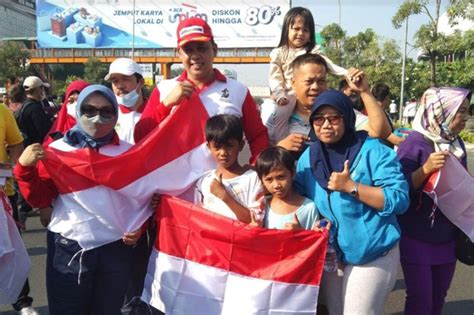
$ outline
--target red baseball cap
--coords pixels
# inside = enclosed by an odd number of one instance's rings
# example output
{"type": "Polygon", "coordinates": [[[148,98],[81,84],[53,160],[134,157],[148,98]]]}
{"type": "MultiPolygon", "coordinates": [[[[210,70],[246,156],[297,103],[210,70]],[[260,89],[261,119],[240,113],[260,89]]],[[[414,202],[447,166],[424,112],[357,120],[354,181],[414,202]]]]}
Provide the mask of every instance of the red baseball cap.
{"type": "Polygon", "coordinates": [[[205,20],[200,18],[194,17],[188,19],[182,20],[179,24],[177,28],[177,44],[179,48],[189,42],[194,41],[207,42],[213,39],[212,31],[210,27],[205,20]]]}

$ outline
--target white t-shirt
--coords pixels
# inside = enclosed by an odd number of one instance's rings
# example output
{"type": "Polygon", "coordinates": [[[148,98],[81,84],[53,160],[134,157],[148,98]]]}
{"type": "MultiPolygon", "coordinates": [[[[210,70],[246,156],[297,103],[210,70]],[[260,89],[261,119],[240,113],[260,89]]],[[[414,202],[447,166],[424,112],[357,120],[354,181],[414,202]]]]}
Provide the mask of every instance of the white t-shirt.
{"type": "Polygon", "coordinates": [[[391,114],[396,113],[397,113],[397,104],[396,106],[395,102],[391,102],[389,105],[389,111],[391,114]]]}
{"type": "Polygon", "coordinates": [[[119,110],[118,120],[116,124],[115,129],[120,139],[131,144],[135,144],[134,137],[134,129],[141,116],[141,113],[136,111],[122,112],[124,111],[119,110]]]}
{"type": "MultiPolygon", "coordinates": [[[[237,202],[255,213],[258,220],[263,219],[263,188],[257,173],[253,170],[248,170],[242,175],[229,179],[223,179],[222,182],[225,188],[237,202]]],[[[237,218],[233,211],[228,207],[226,203],[211,193],[210,189],[212,181],[217,178],[215,170],[211,170],[203,175],[196,183],[194,195],[194,203],[208,210],[236,220],[237,218]]]]}

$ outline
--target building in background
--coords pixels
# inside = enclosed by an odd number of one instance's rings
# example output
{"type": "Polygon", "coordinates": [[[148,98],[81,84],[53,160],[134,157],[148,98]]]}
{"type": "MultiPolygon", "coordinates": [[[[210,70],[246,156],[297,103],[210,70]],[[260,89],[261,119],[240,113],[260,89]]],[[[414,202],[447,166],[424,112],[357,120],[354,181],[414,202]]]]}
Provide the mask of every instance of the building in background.
{"type": "Polygon", "coordinates": [[[17,39],[20,38],[36,38],[36,7],[35,0],[0,0],[0,39],[3,40],[13,38],[17,39]]]}

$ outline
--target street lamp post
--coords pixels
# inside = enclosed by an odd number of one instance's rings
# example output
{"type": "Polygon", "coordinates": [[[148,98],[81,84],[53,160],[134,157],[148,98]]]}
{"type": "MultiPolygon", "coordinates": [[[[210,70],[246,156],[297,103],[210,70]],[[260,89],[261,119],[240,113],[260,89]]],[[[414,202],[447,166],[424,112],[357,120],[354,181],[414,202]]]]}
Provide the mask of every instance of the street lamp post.
{"type": "Polygon", "coordinates": [[[341,27],[342,29],[341,22],[341,0],[338,0],[339,11],[338,14],[339,14],[338,17],[338,21],[339,27],[341,27]]]}
{"type": "Polygon", "coordinates": [[[134,60],[135,46],[135,0],[133,0],[133,17],[132,34],[132,60],[134,60]]]}
{"type": "Polygon", "coordinates": [[[408,18],[407,16],[406,20],[404,47],[404,52],[402,62],[401,86],[400,96],[399,113],[399,120],[402,121],[403,108],[404,98],[404,94],[405,74],[406,62],[407,50],[407,46],[408,26],[408,18]]]}

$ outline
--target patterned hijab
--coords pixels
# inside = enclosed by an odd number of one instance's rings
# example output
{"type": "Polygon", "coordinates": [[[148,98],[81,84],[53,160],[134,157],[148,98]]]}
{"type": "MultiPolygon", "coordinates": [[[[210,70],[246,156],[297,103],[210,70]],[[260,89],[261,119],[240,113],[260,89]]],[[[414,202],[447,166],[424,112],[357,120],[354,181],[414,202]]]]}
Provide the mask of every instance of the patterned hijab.
{"type": "Polygon", "coordinates": [[[433,141],[434,145],[435,151],[448,150],[459,159],[464,156],[464,152],[459,141],[458,134],[454,134],[449,128],[450,123],[452,122],[459,108],[465,99],[472,94],[470,90],[452,87],[444,87],[442,88],[430,88],[423,94],[413,122],[413,129],[422,134],[427,138],[433,141]]]}

